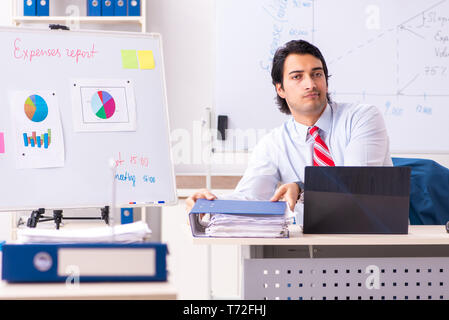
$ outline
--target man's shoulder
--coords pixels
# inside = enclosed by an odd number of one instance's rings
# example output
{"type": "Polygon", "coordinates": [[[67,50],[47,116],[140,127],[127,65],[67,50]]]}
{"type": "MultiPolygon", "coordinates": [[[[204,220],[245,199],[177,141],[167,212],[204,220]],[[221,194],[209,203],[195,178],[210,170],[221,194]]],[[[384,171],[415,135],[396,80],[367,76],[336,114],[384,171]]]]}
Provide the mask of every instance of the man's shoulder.
{"type": "Polygon", "coordinates": [[[372,104],[362,103],[356,103],[336,102],[332,102],[332,109],[338,118],[342,118],[351,119],[355,117],[370,117],[381,112],[376,106],[372,104]]]}
{"type": "Polygon", "coordinates": [[[378,109],[375,105],[366,103],[352,102],[332,102],[331,104],[332,108],[335,112],[344,113],[342,112],[349,113],[353,113],[362,111],[373,110],[378,110],[378,109]]]}
{"type": "Polygon", "coordinates": [[[283,136],[290,130],[289,128],[290,124],[291,126],[292,118],[289,118],[289,119],[285,121],[280,125],[276,127],[271,129],[262,137],[260,139],[257,144],[257,146],[268,145],[279,145],[279,142],[283,140],[283,136]]]}

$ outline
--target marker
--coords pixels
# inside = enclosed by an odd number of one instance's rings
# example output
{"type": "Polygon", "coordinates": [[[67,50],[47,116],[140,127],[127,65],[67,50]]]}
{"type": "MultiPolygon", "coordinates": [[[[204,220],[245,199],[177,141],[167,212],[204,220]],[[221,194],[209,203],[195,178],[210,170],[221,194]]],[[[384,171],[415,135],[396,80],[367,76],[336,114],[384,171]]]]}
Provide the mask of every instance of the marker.
{"type": "MultiPolygon", "coordinates": [[[[165,201],[151,201],[149,202],[145,202],[141,204],[165,204],[165,201]]],[[[135,202],[129,202],[130,205],[134,205],[138,203],[135,202]]]]}
{"type": "Polygon", "coordinates": [[[145,202],[145,204],[165,204],[165,201],[151,201],[149,202],[145,202]]]}

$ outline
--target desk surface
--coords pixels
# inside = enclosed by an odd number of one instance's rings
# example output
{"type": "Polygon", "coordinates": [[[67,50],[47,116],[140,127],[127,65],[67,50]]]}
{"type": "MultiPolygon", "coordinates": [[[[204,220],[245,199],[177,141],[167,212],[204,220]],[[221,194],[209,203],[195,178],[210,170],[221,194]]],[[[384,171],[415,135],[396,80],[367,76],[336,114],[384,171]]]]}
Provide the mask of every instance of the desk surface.
{"type": "Polygon", "coordinates": [[[207,244],[242,245],[449,245],[449,233],[446,232],[445,226],[441,225],[409,226],[409,233],[406,235],[342,235],[320,234],[303,234],[298,224],[289,226],[290,238],[193,238],[194,244],[207,244]]]}
{"type": "Polygon", "coordinates": [[[100,283],[80,283],[78,286],[73,284],[67,285],[64,283],[19,283],[8,283],[4,281],[0,281],[0,299],[68,299],[72,300],[79,299],[86,300],[93,299],[97,300],[116,299],[124,300],[128,299],[137,300],[150,300],[155,299],[159,300],[172,299],[176,299],[177,294],[174,288],[170,282],[120,282],[114,283],[110,282],[100,283]]]}

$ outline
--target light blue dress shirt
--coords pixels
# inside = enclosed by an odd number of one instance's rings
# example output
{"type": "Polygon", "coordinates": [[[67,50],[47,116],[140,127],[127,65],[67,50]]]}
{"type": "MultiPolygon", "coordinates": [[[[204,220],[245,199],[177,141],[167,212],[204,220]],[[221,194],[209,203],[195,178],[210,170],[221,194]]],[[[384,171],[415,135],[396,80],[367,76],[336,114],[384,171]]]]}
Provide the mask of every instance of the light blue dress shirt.
{"type": "MultiPolygon", "coordinates": [[[[273,195],[278,185],[304,180],[305,166],[312,166],[313,147],[314,139],[308,132],[309,127],[298,123],[292,117],[281,126],[274,129],[260,140],[252,152],[246,171],[237,186],[233,194],[219,198],[234,199],[259,200],[269,200],[273,195]]],[[[332,102],[328,105],[315,125],[319,127],[319,134],[328,147],[336,166],[393,166],[389,149],[389,139],[382,114],[376,107],[371,105],[339,103],[332,102]]],[[[302,224],[302,207],[297,204],[295,208],[298,223],[302,224]]]]}

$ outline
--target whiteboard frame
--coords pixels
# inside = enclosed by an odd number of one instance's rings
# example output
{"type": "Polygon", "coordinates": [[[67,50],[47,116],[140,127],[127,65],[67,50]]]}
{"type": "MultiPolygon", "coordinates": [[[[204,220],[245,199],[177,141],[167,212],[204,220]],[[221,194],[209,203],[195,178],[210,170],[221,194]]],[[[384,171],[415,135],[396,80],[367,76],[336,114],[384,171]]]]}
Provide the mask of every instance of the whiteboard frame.
{"type": "MultiPolygon", "coordinates": [[[[7,27],[0,26],[0,32],[14,32],[34,33],[39,34],[43,32],[68,32],[77,34],[82,36],[84,34],[92,36],[93,35],[125,36],[135,38],[150,37],[157,38],[161,52],[161,62],[162,90],[163,88],[162,96],[165,105],[166,125],[168,131],[166,142],[169,147],[169,160],[171,164],[170,172],[174,199],[173,201],[167,201],[163,203],[149,202],[132,204],[128,203],[121,203],[109,204],[111,210],[115,208],[132,208],[155,207],[173,206],[178,204],[178,196],[176,184],[176,179],[173,161],[173,151],[171,147],[171,133],[169,117],[167,92],[165,66],[162,36],[160,33],[150,32],[141,33],[121,31],[89,30],[52,30],[45,28],[17,27],[7,27]]],[[[94,204],[86,206],[72,206],[54,207],[50,206],[45,208],[46,210],[63,209],[80,209],[105,208],[104,204],[94,204]]],[[[39,209],[37,207],[23,207],[18,208],[8,207],[0,207],[0,214],[3,212],[17,212],[33,210],[39,209]]]]}

